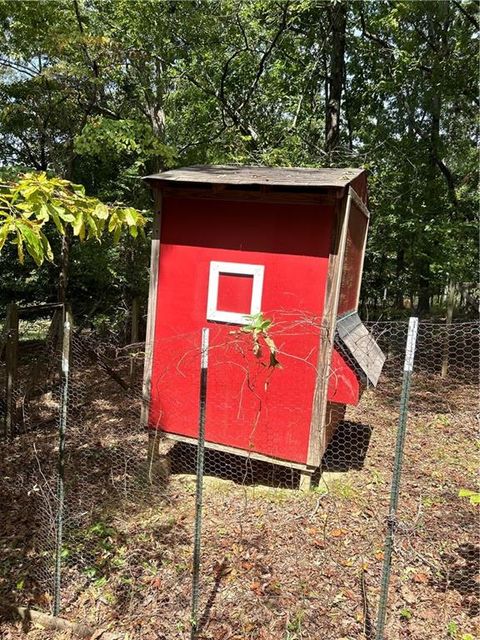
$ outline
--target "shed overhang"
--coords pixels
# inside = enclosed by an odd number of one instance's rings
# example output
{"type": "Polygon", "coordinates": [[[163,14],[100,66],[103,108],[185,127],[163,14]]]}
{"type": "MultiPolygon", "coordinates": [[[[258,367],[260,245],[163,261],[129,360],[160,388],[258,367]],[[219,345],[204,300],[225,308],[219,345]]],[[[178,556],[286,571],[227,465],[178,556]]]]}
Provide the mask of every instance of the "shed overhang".
{"type": "Polygon", "coordinates": [[[356,168],[280,168],[253,166],[195,165],[149,175],[144,178],[151,186],[208,185],[220,185],[246,189],[268,187],[289,190],[311,191],[338,190],[342,191],[366,171],[356,168]]]}

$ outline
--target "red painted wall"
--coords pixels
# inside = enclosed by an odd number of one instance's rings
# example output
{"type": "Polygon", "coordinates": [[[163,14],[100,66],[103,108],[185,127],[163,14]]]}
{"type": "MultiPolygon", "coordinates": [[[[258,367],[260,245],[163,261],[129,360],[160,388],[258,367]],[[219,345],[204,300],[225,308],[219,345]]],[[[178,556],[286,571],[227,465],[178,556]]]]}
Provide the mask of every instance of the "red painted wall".
{"type": "MultiPolygon", "coordinates": [[[[166,197],[163,201],[159,277],[152,374],[150,424],[172,433],[196,437],[198,428],[198,396],[200,331],[203,326],[211,327],[206,428],[206,440],[295,462],[306,462],[319,344],[318,326],[322,317],[334,208],[315,205],[285,205],[245,202],[194,200],[166,197]],[[253,356],[250,339],[246,334],[232,334],[238,327],[206,321],[206,313],[209,267],[211,260],[260,264],[265,266],[262,305],[263,314],[276,322],[272,334],[279,349],[282,369],[267,369],[253,356]]],[[[220,276],[219,305],[230,311],[243,311],[250,298],[250,279],[231,276],[220,276]]]]}
{"type": "Polygon", "coordinates": [[[328,388],[328,400],[339,404],[350,405],[355,405],[359,402],[361,390],[361,385],[356,373],[346,361],[341,353],[334,349],[332,354],[331,371],[328,388]]]}

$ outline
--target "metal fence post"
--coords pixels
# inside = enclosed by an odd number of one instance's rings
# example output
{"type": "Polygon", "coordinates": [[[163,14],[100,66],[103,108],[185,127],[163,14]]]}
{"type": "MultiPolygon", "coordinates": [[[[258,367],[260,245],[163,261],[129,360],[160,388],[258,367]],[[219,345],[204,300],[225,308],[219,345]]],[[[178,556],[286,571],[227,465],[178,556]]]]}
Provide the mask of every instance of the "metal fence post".
{"type": "Polygon", "coordinates": [[[53,614],[57,616],[60,610],[61,596],[61,568],[63,533],[64,503],[64,483],[65,461],[65,439],[67,423],[68,403],[68,395],[70,360],[71,332],[72,325],[71,314],[67,311],[63,327],[62,344],[61,367],[62,376],[61,381],[60,411],[59,420],[59,441],[57,475],[57,502],[56,525],[55,558],[54,591],[53,614]]]}
{"type": "Polygon", "coordinates": [[[396,443],[394,464],[393,469],[389,512],[387,522],[387,531],[385,543],[384,560],[382,575],[380,597],[378,611],[376,633],[376,640],[383,640],[385,626],[393,547],[396,527],[396,518],[398,505],[400,484],[408,413],[408,407],[418,328],[418,318],[411,317],[409,323],[404,363],[402,387],[400,402],[399,419],[396,443]]]}
{"type": "Polygon", "coordinates": [[[191,639],[195,640],[198,630],[198,615],[200,580],[201,544],[202,512],[203,506],[203,486],[204,464],[205,436],[206,395],[207,391],[208,354],[209,340],[209,328],[202,328],[201,356],[200,394],[199,403],[199,428],[197,449],[196,480],[196,498],[193,565],[192,589],[191,632],[191,639]]]}

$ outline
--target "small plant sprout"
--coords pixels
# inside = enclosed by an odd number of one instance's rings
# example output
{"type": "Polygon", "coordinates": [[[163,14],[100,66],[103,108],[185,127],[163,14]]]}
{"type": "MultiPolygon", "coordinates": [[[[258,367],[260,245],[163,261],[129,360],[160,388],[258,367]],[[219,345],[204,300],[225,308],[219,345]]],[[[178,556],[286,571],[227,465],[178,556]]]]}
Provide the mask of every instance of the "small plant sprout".
{"type": "Polygon", "coordinates": [[[404,608],[400,610],[400,615],[401,619],[405,620],[409,620],[411,619],[413,615],[411,610],[407,608],[404,608]]]}
{"type": "Polygon", "coordinates": [[[248,323],[240,329],[241,332],[251,334],[253,342],[253,352],[256,357],[260,359],[263,354],[262,342],[267,347],[269,354],[269,362],[268,366],[272,368],[282,368],[277,356],[278,351],[274,341],[269,334],[269,330],[273,325],[272,320],[265,318],[262,312],[256,314],[246,316],[248,323]]]}
{"type": "Polygon", "coordinates": [[[476,492],[468,489],[463,488],[459,490],[458,496],[464,498],[468,498],[470,502],[472,505],[476,505],[480,504],[480,492],[476,492]]]}

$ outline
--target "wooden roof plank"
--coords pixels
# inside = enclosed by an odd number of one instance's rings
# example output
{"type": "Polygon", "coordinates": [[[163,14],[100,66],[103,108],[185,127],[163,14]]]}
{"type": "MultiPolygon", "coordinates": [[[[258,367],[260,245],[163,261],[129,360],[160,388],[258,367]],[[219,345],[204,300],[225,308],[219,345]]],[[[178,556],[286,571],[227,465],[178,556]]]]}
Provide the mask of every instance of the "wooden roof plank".
{"type": "Polygon", "coordinates": [[[150,182],[193,183],[255,186],[302,187],[307,189],[314,188],[343,188],[350,184],[353,180],[363,173],[364,169],[352,168],[322,168],[318,169],[308,168],[279,168],[248,166],[194,165],[147,176],[145,180],[150,182]]]}

